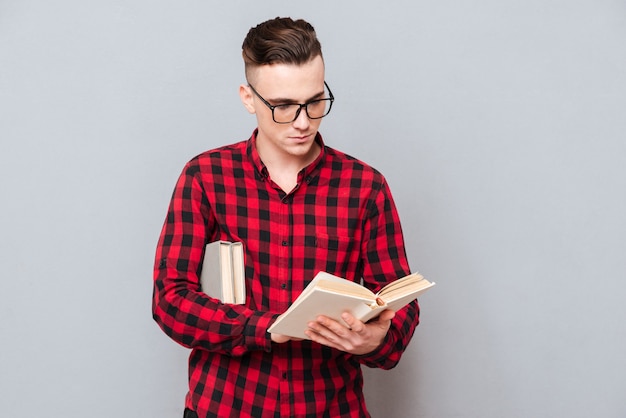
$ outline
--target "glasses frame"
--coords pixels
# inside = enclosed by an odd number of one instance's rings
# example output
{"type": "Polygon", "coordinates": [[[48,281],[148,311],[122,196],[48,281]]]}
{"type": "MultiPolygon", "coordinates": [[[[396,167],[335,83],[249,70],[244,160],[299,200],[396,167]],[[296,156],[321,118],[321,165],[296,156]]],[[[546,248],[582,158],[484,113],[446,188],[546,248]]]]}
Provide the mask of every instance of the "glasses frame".
{"type": "Polygon", "coordinates": [[[272,114],[272,118],[275,123],[282,124],[287,124],[292,123],[298,118],[300,114],[302,109],[304,108],[306,114],[309,119],[320,119],[326,116],[331,112],[332,106],[334,102],[334,96],[325,80],[324,84],[328,92],[330,97],[328,98],[311,100],[311,101],[304,103],[288,103],[277,105],[272,105],[258,93],[254,87],[250,83],[248,85],[255,95],[271,110],[272,114]],[[299,106],[295,114],[295,116],[292,121],[280,122],[275,119],[274,110],[278,107],[284,106],[286,105],[295,106],[299,106]],[[327,112],[323,116],[317,117],[311,117],[308,111],[308,105],[322,101],[329,101],[329,106],[327,112]]]}

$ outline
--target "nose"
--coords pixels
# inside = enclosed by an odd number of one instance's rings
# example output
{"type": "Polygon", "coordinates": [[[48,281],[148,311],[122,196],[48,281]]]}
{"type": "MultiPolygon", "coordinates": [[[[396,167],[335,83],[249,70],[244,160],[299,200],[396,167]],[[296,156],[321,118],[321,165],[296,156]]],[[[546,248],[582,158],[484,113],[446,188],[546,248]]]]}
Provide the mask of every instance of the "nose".
{"type": "Polygon", "coordinates": [[[303,130],[309,129],[308,128],[310,124],[310,120],[308,116],[305,108],[302,108],[299,114],[295,120],[294,119],[293,125],[296,129],[303,130]]]}

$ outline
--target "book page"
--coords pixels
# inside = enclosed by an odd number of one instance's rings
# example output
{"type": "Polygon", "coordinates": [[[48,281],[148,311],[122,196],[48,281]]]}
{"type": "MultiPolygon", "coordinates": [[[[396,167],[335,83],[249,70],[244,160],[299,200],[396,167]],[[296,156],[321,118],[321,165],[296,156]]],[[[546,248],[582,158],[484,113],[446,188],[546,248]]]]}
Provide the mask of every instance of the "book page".
{"type": "Polygon", "coordinates": [[[245,270],[243,248],[243,244],[240,242],[235,242],[230,245],[232,268],[232,277],[233,297],[234,303],[240,304],[244,304],[246,299],[245,278],[245,270]]]}
{"type": "Polygon", "coordinates": [[[392,299],[398,295],[411,292],[412,290],[428,284],[429,282],[425,280],[423,276],[418,273],[413,273],[390,283],[380,290],[378,294],[383,300],[387,301],[392,299]]]}
{"type": "Polygon", "coordinates": [[[368,289],[361,285],[357,283],[344,280],[342,282],[338,282],[330,281],[325,279],[321,279],[315,284],[318,288],[330,290],[344,294],[349,295],[359,296],[371,300],[375,300],[376,295],[368,289]]]}

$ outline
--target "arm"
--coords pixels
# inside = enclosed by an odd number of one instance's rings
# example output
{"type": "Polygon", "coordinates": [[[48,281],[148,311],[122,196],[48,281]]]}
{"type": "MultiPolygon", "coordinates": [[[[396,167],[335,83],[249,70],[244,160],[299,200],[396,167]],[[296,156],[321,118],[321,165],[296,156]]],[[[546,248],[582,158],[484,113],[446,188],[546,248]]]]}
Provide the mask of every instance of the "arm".
{"type": "Polygon", "coordinates": [[[242,305],[223,304],[217,300],[209,297],[200,291],[198,273],[198,269],[206,242],[214,236],[218,227],[199,179],[199,170],[192,160],[187,166],[177,182],[157,247],[154,272],[153,317],[163,331],[175,341],[188,348],[200,348],[211,351],[237,356],[252,350],[270,350],[271,342],[267,329],[277,316],[270,313],[251,310],[242,305]]]}
{"type": "MultiPolygon", "coordinates": [[[[397,312],[386,311],[378,318],[365,324],[346,313],[344,320],[350,325],[350,329],[331,319],[322,316],[315,322],[310,323],[307,334],[313,341],[357,355],[360,362],[368,366],[389,369],[396,365],[407,346],[419,321],[419,307],[416,300],[397,312]]],[[[377,183],[381,187],[374,190],[368,210],[369,215],[364,222],[364,238],[362,248],[364,270],[363,275],[365,286],[376,291],[395,279],[407,275],[409,271],[399,219],[395,206],[386,182],[377,183]]]]}

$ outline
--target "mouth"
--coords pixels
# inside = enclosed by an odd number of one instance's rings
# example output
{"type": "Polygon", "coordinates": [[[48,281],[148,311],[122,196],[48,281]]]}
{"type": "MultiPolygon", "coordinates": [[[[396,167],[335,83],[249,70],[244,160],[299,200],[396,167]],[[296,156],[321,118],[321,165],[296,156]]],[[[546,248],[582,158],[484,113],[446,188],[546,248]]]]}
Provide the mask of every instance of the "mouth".
{"type": "Polygon", "coordinates": [[[311,138],[312,134],[307,134],[309,135],[303,135],[291,136],[290,138],[295,141],[298,142],[305,142],[309,140],[311,138]]]}

